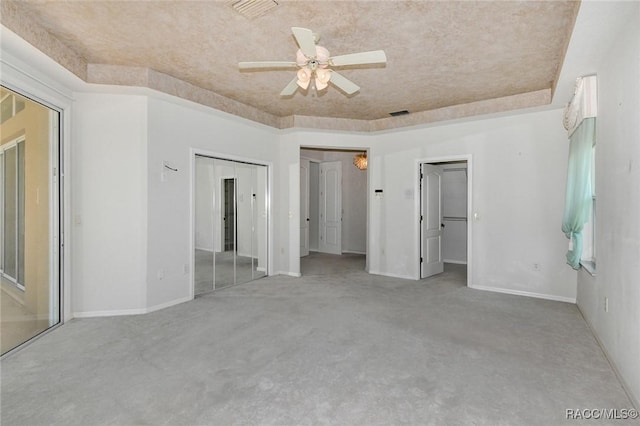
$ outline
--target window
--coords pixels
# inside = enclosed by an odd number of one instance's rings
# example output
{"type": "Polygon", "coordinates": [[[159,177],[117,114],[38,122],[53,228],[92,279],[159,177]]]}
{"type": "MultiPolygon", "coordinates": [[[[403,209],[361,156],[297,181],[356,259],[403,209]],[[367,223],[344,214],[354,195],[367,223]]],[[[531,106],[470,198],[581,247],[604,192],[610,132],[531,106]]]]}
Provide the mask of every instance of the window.
{"type": "Polygon", "coordinates": [[[15,284],[19,289],[24,290],[24,254],[25,216],[24,212],[25,174],[25,141],[23,137],[18,140],[1,146],[2,170],[3,174],[0,178],[3,196],[0,202],[2,213],[1,233],[3,237],[2,243],[2,259],[0,263],[0,272],[4,278],[15,284]]]}

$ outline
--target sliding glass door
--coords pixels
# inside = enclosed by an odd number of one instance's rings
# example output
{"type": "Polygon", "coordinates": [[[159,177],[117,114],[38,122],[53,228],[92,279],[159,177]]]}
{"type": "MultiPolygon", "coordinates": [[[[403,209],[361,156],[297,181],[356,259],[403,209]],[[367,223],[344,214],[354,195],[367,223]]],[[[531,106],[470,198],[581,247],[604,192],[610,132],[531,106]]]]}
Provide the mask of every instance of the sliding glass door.
{"type": "Polygon", "coordinates": [[[196,210],[195,249],[195,295],[264,277],[267,271],[267,166],[201,156],[196,156],[195,206],[196,210]]]}
{"type": "Polygon", "coordinates": [[[0,326],[2,336],[0,343],[2,354],[6,353],[35,336],[60,322],[59,250],[54,247],[59,226],[58,196],[59,192],[57,176],[59,136],[57,132],[59,121],[58,112],[3,87],[0,91],[1,106],[0,132],[2,136],[0,147],[0,278],[1,303],[0,326]]]}

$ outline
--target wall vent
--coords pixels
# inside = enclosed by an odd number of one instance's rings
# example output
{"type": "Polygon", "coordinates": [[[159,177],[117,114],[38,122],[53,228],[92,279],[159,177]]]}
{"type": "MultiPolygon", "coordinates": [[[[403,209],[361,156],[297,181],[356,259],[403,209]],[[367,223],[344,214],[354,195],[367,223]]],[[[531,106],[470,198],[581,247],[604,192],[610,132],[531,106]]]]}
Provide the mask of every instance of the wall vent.
{"type": "Polygon", "coordinates": [[[232,3],[232,7],[239,13],[249,19],[253,19],[265,14],[277,6],[279,4],[274,0],[233,0],[232,3]]]}
{"type": "Polygon", "coordinates": [[[400,110],[402,111],[397,111],[389,113],[390,115],[395,117],[398,116],[410,114],[408,110],[400,110]]]}

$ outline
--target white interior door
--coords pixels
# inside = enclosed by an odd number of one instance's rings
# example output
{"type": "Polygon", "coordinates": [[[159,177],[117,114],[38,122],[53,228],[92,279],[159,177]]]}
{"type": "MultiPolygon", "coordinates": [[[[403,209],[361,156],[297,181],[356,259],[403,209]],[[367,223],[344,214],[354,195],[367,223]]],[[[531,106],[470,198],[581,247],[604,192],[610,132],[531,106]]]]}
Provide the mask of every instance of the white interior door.
{"type": "Polygon", "coordinates": [[[300,256],[303,257],[309,255],[309,223],[310,219],[309,210],[309,160],[300,159],[300,256]]]}
{"type": "Polygon", "coordinates": [[[442,168],[431,164],[421,164],[421,259],[421,279],[444,272],[443,271],[442,248],[442,210],[441,206],[442,196],[441,192],[442,184],[442,168]]]}
{"type": "Polygon", "coordinates": [[[342,254],[341,246],[342,226],[342,161],[336,161],[334,162],[326,162],[320,163],[320,192],[319,197],[320,213],[319,218],[320,230],[319,251],[334,254],[342,254]]]}

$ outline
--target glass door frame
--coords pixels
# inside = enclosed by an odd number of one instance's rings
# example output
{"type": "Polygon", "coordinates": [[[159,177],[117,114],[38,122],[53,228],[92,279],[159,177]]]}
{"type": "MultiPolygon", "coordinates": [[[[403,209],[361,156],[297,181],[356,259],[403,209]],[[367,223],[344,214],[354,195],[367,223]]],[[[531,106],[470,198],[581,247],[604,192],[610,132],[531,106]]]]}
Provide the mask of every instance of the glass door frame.
{"type": "Polygon", "coordinates": [[[69,146],[68,129],[70,128],[69,113],[72,100],[71,96],[41,80],[35,79],[20,70],[3,67],[1,86],[30,101],[41,105],[49,110],[48,175],[50,179],[48,184],[49,212],[49,266],[49,327],[1,355],[2,359],[62,325],[67,320],[72,318],[67,301],[69,296],[67,276],[70,269],[69,256],[69,247],[65,245],[64,232],[70,221],[65,213],[70,206],[70,198],[65,189],[65,171],[69,162],[68,150],[64,148],[69,146]]]}

